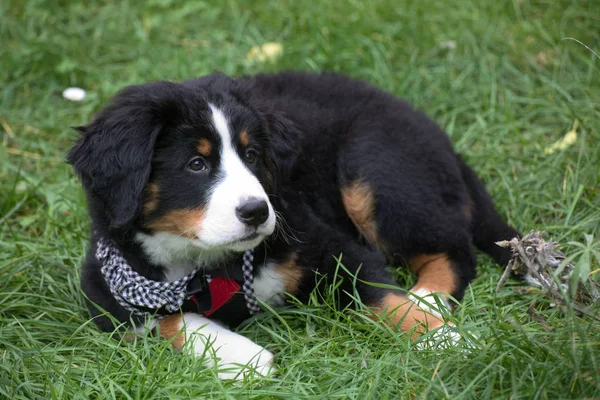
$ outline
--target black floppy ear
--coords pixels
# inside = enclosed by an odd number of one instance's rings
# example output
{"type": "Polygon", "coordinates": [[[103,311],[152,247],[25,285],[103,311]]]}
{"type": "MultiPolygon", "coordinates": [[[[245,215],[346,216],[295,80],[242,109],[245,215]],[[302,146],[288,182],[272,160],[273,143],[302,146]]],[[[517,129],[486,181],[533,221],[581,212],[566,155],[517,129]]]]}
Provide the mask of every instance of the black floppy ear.
{"type": "Polygon", "coordinates": [[[177,107],[174,95],[176,90],[175,84],[166,82],[158,82],[150,84],[128,87],[115,96],[110,105],[103,109],[89,125],[75,128],[83,134],[73,148],[68,152],[67,159],[80,177],[91,201],[100,202],[104,208],[110,228],[117,228],[129,223],[139,214],[144,188],[149,178],[154,147],[159,134],[167,122],[177,114],[177,107]]]}
{"type": "Polygon", "coordinates": [[[271,173],[271,190],[275,193],[278,183],[289,179],[298,156],[298,150],[302,144],[298,142],[302,136],[296,130],[295,124],[282,114],[275,111],[262,111],[262,115],[266,122],[269,130],[268,141],[267,157],[266,161],[267,167],[271,173]]]}

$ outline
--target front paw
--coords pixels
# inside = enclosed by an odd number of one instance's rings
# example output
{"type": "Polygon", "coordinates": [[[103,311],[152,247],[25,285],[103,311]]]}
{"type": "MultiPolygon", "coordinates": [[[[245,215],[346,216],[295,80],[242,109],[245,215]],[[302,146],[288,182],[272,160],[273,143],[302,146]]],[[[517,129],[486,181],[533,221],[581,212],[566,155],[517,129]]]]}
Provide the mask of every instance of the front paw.
{"type": "Polygon", "coordinates": [[[215,369],[219,378],[241,380],[248,376],[268,376],[274,373],[273,354],[245,337],[229,330],[210,320],[196,315],[186,315],[186,342],[190,342],[193,353],[198,357],[203,357],[207,366],[215,369]]]}
{"type": "MultiPolygon", "coordinates": [[[[275,371],[274,362],[274,357],[272,353],[244,337],[240,336],[215,350],[216,363],[211,364],[217,368],[217,374],[220,379],[227,379],[242,380],[247,377],[265,377],[273,375],[275,371]]],[[[213,344],[213,349],[215,348],[215,344],[213,344]]]]}

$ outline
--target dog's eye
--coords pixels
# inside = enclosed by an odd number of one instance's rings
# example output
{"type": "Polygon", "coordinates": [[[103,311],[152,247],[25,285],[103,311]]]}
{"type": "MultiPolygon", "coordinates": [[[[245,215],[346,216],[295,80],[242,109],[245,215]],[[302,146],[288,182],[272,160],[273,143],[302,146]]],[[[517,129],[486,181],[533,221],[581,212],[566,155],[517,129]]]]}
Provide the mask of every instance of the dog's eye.
{"type": "Polygon", "coordinates": [[[257,156],[257,152],[251,149],[250,149],[245,152],[245,159],[249,164],[253,164],[256,160],[257,156]]]}
{"type": "Polygon", "coordinates": [[[187,167],[187,168],[193,172],[199,172],[204,171],[208,169],[205,162],[204,161],[201,157],[196,157],[190,161],[187,167]]]}

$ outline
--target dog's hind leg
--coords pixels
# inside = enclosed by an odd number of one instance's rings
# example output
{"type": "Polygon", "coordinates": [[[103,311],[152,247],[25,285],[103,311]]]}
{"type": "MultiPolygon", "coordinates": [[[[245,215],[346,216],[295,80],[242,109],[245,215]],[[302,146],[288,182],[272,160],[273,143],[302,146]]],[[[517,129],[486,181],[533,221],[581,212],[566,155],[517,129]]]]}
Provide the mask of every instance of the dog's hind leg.
{"type": "MultiPolygon", "coordinates": [[[[364,178],[359,181],[342,188],[342,201],[349,217],[362,235],[375,251],[381,252],[391,263],[407,263],[417,276],[417,284],[407,293],[395,290],[383,290],[372,287],[365,287],[362,291],[369,294],[365,303],[381,314],[385,314],[394,325],[398,325],[402,330],[412,332],[415,337],[429,330],[441,327],[446,324],[443,319],[444,309],[450,310],[450,298],[460,299],[466,287],[475,275],[475,258],[466,219],[463,224],[453,223],[454,230],[435,225],[443,225],[445,221],[434,218],[430,219],[426,213],[414,216],[412,221],[403,217],[402,202],[387,198],[385,192],[378,196],[364,178]],[[422,217],[421,230],[413,235],[402,236],[402,223],[415,224],[415,218],[422,217]],[[427,237],[426,232],[432,232],[433,240],[427,237]],[[442,233],[441,239],[434,238],[442,233]]],[[[363,265],[362,275],[378,277],[381,273],[383,266],[363,265]]]]}
{"type": "Polygon", "coordinates": [[[393,183],[386,182],[386,188],[382,189],[375,183],[370,183],[367,178],[361,178],[341,188],[342,199],[346,212],[358,230],[370,245],[384,254],[390,263],[397,265],[408,263],[419,279],[413,290],[418,295],[428,295],[434,292],[440,292],[460,300],[467,285],[475,276],[475,258],[472,246],[468,220],[465,216],[458,215],[450,210],[446,213],[435,210],[428,211],[426,203],[421,207],[410,199],[401,198],[399,190],[394,190],[393,183]]]}
{"type": "MultiPolygon", "coordinates": [[[[386,259],[381,252],[360,243],[353,237],[318,219],[310,220],[312,228],[312,233],[296,246],[296,265],[304,268],[303,281],[317,281],[337,288],[339,306],[343,308],[353,300],[353,294],[357,293],[363,303],[394,326],[417,337],[428,330],[444,326],[445,322],[440,314],[425,307],[421,307],[411,295],[400,288],[394,280],[386,259]],[[313,266],[318,266],[318,272],[327,278],[323,280],[311,274],[313,266]],[[341,255],[341,260],[335,261],[337,255],[341,255]]],[[[305,292],[298,295],[299,299],[305,301],[310,293],[305,292]]],[[[308,211],[304,217],[310,218],[308,211]]]]}

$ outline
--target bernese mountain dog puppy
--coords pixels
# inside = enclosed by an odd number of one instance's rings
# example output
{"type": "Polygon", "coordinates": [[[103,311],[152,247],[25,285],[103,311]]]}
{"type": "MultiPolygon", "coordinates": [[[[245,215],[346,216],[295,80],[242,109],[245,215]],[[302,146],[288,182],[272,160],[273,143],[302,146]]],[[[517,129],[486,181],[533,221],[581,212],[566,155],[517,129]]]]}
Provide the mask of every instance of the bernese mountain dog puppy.
{"type": "Polygon", "coordinates": [[[339,307],[347,306],[356,292],[374,316],[416,337],[430,329],[447,329],[440,307],[451,307],[475,276],[475,246],[490,255],[498,264],[505,265],[511,257],[510,251],[494,245],[496,241],[513,238],[519,234],[501,219],[479,178],[454,151],[448,138],[436,124],[405,102],[366,83],[330,73],[319,74],[290,72],[233,78],[218,73],[181,83],[157,82],[124,88],[88,125],[77,128],[82,136],[67,155],[87,193],[93,230],[90,249],[80,278],[92,316],[101,329],[112,333],[115,320],[137,332],[148,330],[172,340],[174,347],[189,349],[218,369],[220,378],[242,377],[244,364],[263,375],[272,371],[273,354],[230,329],[260,310],[260,303],[282,304],[288,294],[305,301],[317,285],[339,284],[339,307]],[[406,266],[417,275],[417,284],[407,292],[396,286],[389,266],[406,266]]]}

